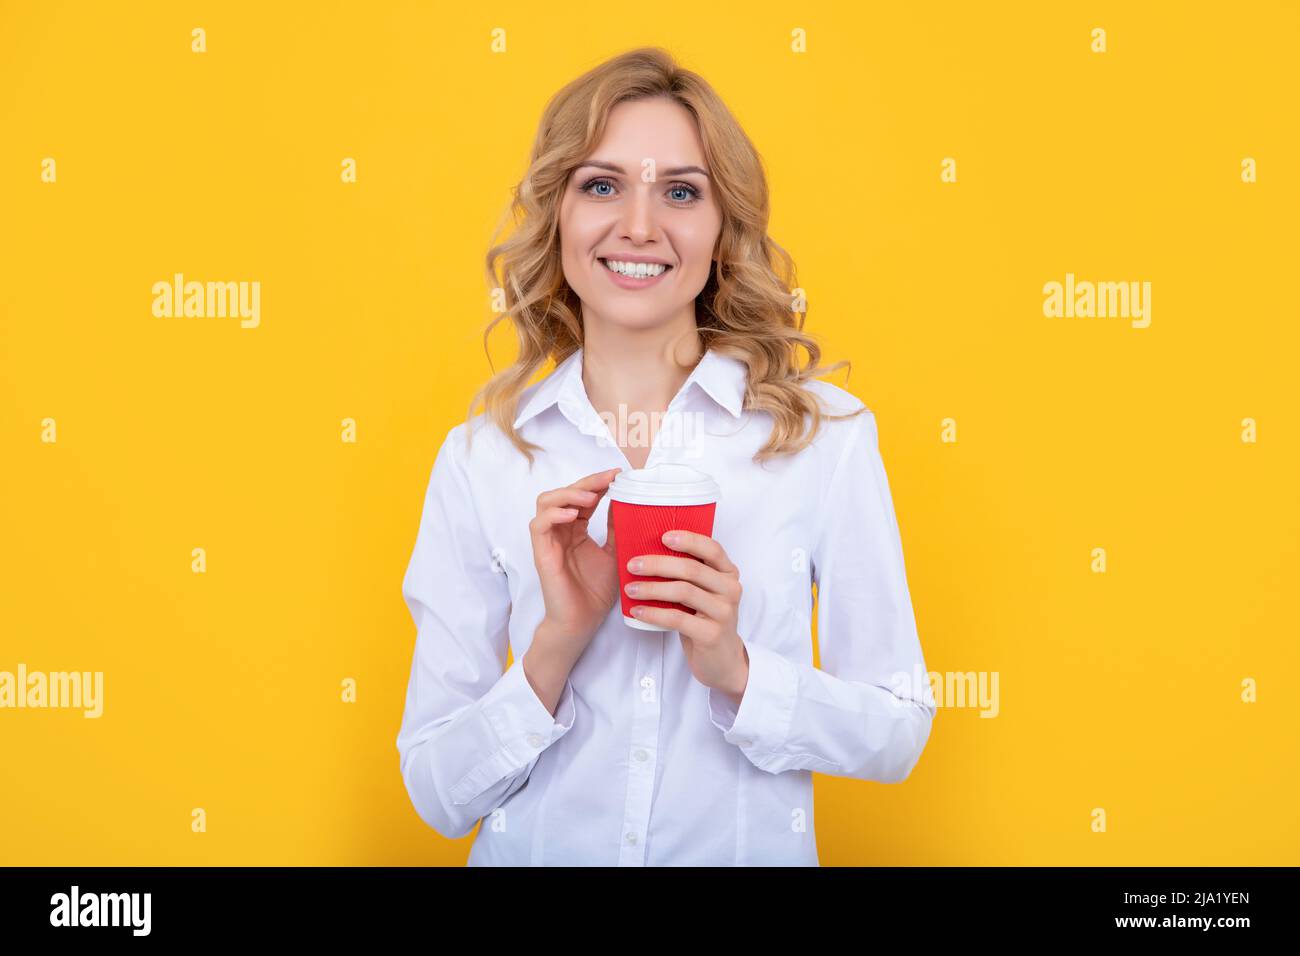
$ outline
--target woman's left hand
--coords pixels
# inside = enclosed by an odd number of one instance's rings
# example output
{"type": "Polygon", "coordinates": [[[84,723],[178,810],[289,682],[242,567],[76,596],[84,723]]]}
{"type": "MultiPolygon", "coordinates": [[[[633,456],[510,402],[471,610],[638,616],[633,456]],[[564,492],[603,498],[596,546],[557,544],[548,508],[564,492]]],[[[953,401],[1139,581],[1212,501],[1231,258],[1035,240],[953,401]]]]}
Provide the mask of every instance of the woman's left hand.
{"type": "Polygon", "coordinates": [[[689,666],[697,680],[730,696],[738,707],[748,681],[749,657],[737,630],[738,608],[742,593],[738,570],[715,539],[698,533],[678,530],[666,532],[662,540],[668,547],[700,558],[642,554],[628,562],[632,573],[674,579],[660,582],[631,582],[626,589],[629,597],[679,603],[696,610],[694,615],[678,609],[633,605],[632,612],[639,620],[678,631],[689,666]]]}

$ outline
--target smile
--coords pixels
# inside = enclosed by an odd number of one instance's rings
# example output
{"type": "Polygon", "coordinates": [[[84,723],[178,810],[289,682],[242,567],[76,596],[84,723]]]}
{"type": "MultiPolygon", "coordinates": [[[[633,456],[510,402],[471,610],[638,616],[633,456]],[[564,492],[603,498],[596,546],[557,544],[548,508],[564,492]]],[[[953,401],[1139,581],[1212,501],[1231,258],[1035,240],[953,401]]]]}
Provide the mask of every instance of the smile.
{"type": "Polygon", "coordinates": [[[648,287],[659,281],[672,267],[664,264],[652,263],[627,263],[614,260],[600,259],[604,270],[616,284],[624,288],[639,289],[648,287]]]}

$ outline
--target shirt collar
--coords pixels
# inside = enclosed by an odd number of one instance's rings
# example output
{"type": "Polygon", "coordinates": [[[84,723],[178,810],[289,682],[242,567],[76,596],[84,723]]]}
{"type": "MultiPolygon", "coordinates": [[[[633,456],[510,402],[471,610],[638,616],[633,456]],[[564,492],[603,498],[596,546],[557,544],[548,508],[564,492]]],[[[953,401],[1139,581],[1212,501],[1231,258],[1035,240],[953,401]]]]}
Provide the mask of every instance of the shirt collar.
{"type": "MultiPolygon", "coordinates": [[[[706,351],[679,390],[679,396],[687,392],[693,382],[735,418],[741,416],[748,375],[747,366],[738,359],[710,348],[706,351]]],[[[538,384],[523,406],[514,423],[516,429],[549,407],[567,399],[578,404],[589,403],[581,377],[583,348],[579,347],[556,367],[553,372],[538,384]]]]}

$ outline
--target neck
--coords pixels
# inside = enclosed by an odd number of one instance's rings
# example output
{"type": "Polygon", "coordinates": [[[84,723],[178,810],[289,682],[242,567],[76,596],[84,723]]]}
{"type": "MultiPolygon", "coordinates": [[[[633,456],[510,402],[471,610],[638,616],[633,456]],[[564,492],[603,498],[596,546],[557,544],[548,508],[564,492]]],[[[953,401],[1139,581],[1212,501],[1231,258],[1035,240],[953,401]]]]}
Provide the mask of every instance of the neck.
{"type": "Polygon", "coordinates": [[[704,353],[703,343],[696,327],[693,306],[681,321],[649,329],[629,329],[600,322],[584,321],[583,363],[582,378],[589,399],[598,413],[610,413],[617,416],[620,404],[629,412],[664,412],[704,353]]]}

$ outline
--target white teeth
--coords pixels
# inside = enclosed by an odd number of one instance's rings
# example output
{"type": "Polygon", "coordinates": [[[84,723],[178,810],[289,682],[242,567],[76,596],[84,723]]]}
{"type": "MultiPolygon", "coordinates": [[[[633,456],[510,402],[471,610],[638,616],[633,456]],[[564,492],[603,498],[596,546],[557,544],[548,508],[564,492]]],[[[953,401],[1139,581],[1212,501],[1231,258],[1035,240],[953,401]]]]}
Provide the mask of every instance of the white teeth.
{"type": "Polygon", "coordinates": [[[648,278],[657,276],[666,271],[667,266],[662,264],[642,263],[628,263],[610,260],[602,260],[609,270],[627,276],[637,278],[648,278]]]}

